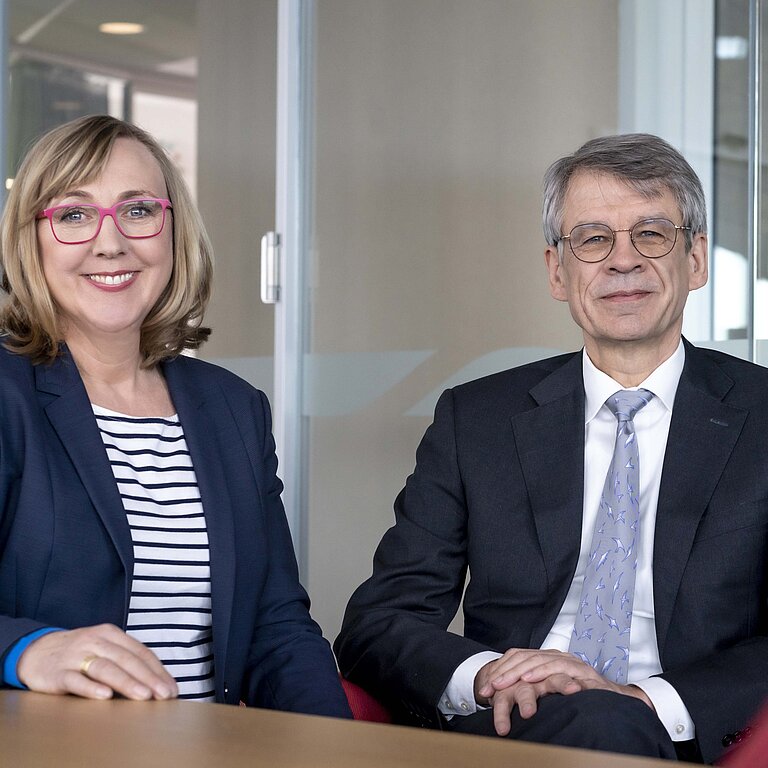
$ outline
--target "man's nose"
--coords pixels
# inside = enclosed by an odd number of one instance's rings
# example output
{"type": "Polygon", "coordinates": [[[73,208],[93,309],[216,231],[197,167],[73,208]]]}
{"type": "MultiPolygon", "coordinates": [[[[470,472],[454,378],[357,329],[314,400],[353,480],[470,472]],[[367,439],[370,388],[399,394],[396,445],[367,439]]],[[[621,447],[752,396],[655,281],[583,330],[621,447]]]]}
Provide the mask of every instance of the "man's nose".
{"type": "Polygon", "coordinates": [[[614,230],[614,240],[613,247],[606,261],[608,268],[623,272],[631,271],[644,264],[645,259],[637,250],[633,243],[628,229],[614,230]]]}

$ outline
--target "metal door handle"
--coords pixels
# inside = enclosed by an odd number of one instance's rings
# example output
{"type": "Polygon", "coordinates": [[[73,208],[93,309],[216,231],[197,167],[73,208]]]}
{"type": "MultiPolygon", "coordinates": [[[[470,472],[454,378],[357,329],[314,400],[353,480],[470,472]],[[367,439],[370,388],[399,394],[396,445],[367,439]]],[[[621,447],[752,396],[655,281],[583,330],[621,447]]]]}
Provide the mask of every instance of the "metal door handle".
{"type": "Polygon", "coordinates": [[[279,268],[280,236],[274,232],[268,232],[261,238],[261,301],[266,304],[273,304],[278,302],[280,297],[279,268]]]}

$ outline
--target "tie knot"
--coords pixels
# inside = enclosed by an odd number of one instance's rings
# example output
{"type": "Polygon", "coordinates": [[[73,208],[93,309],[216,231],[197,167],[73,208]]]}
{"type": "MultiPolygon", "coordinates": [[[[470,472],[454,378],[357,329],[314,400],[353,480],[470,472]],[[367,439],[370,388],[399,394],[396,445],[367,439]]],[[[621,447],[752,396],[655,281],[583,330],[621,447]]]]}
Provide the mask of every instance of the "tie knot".
{"type": "Polygon", "coordinates": [[[653,392],[643,389],[636,390],[621,390],[613,394],[607,399],[605,404],[614,414],[619,422],[631,421],[639,410],[641,410],[654,396],[653,392]]]}

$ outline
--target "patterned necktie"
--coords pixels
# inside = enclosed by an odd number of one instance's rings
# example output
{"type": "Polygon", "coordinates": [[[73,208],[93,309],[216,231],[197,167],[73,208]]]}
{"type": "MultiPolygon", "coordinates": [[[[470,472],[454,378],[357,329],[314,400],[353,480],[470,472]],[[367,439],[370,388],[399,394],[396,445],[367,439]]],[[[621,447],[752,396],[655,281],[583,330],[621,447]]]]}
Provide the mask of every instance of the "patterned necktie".
{"type": "Polygon", "coordinates": [[[631,624],[639,534],[639,455],[633,418],[654,396],[649,390],[640,389],[635,391],[617,391],[605,403],[618,419],[615,447],[603,490],[585,572],[585,577],[569,650],[610,680],[621,684],[626,683],[628,666],[631,624]]]}

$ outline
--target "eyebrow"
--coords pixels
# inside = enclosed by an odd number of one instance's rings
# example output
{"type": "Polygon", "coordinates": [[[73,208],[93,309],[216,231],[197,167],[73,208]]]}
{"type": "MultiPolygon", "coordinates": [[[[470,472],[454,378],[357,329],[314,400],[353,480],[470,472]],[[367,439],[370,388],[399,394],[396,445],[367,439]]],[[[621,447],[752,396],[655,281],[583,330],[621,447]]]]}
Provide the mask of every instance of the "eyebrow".
{"type": "MultiPolygon", "coordinates": [[[[643,221],[649,220],[664,219],[674,223],[674,217],[669,213],[658,213],[654,214],[644,215],[634,221],[633,226],[643,221]]],[[[575,224],[571,227],[572,230],[575,226],[579,226],[591,224],[599,224],[613,228],[607,222],[594,219],[586,219],[575,224]]]]}
{"type": "MultiPolygon", "coordinates": [[[[125,190],[117,195],[117,200],[124,200],[162,197],[146,189],[125,190]]],[[[63,199],[73,197],[91,201],[94,199],[93,195],[83,190],[71,190],[55,196],[55,198],[63,199]]]]}

